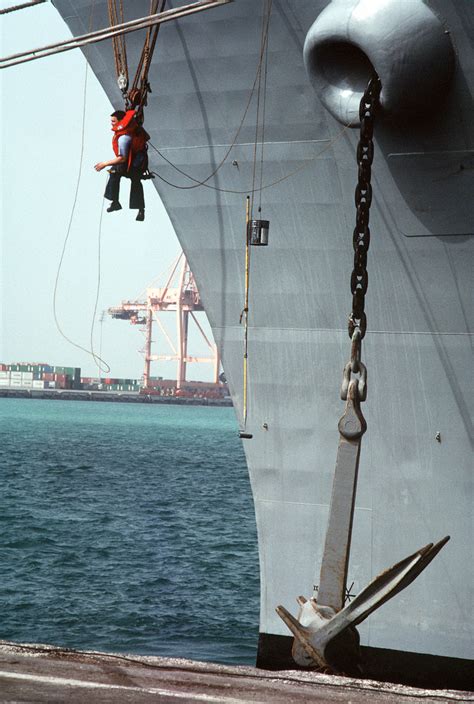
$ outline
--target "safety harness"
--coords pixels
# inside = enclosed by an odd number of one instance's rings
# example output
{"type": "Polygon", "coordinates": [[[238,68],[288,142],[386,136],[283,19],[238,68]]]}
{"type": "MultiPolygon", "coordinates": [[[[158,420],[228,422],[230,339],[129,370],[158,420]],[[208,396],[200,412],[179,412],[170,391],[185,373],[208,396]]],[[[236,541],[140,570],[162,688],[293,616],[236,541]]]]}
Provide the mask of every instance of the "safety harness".
{"type": "Polygon", "coordinates": [[[150,136],[143,127],[137,122],[135,110],[128,110],[123,118],[111,128],[114,133],[112,140],[112,145],[115,155],[119,157],[119,138],[126,135],[131,137],[131,146],[128,154],[127,171],[130,171],[134,160],[137,154],[143,153],[143,161],[140,167],[143,173],[147,174],[148,168],[147,141],[148,143],[150,136]]]}

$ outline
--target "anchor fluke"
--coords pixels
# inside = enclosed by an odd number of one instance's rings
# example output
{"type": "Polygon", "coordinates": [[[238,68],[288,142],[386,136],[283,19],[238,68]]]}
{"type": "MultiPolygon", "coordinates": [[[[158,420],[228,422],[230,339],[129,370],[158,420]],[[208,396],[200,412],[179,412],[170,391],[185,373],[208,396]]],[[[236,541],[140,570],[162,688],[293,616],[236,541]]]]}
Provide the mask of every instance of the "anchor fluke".
{"type": "Polygon", "coordinates": [[[284,607],[280,605],[276,608],[276,612],[285,623],[293,634],[295,639],[292,651],[293,659],[301,666],[307,667],[316,665],[321,668],[329,667],[326,661],[313,646],[310,641],[311,631],[305,627],[284,607]]]}

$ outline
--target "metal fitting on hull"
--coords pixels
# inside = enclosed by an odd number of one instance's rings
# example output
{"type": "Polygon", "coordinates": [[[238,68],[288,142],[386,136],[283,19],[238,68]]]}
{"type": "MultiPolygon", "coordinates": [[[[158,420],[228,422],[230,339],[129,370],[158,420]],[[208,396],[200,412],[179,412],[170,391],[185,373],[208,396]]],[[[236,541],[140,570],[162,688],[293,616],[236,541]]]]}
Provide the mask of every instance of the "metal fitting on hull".
{"type": "Polygon", "coordinates": [[[447,92],[454,69],[454,53],[449,34],[439,19],[422,0],[333,0],[318,17],[309,30],[304,44],[304,60],[309,77],[323,104],[336,119],[345,124],[359,125],[359,104],[368,80],[375,71],[381,80],[380,106],[388,113],[410,112],[419,114],[433,112],[440,98],[447,92]]]}

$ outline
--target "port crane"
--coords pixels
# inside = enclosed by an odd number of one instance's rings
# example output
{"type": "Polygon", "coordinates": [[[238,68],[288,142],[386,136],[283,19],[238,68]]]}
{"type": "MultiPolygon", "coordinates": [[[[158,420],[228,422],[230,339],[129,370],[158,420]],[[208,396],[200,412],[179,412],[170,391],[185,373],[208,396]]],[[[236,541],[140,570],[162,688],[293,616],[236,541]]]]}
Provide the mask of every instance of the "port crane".
{"type": "Polygon", "coordinates": [[[196,283],[185,256],[182,252],[172,265],[166,284],[162,287],[150,286],[146,288],[146,296],[144,300],[125,300],[118,306],[109,308],[108,313],[115,319],[128,320],[131,324],[140,326],[145,336],[145,345],[143,349],[145,360],[143,386],[149,389],[151,361],[177,361],[176,389],[180,390],[186,382],[187,367],[188,363],[211,363],[213,367],[213,383],[219,384],[220,356],[216,345],[208,338],[195,314],[204,310],[196,283]],[[191,356],[188,351],[189,323],[191,318],[210,351],[209,356],[191,356]],[[152,354],[153,330],[155,322],[168,343],[171,352],[167,354],[152,354]],[[173,340],[160,319],[160,314],[166,312],[174,312],[176,316],[176,341],[173,340]]]}

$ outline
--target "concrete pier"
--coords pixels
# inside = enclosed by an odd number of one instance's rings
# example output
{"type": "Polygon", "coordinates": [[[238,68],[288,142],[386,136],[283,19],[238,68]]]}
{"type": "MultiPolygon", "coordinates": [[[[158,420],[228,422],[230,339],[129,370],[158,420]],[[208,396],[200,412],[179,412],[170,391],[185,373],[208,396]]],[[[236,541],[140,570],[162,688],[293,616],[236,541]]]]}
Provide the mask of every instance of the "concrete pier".
{"type": "Polygon", "coordinates": [[[91,704],[144,704],[160,702],[203,702],[229,704],[248,702],[264,704],[302,704],[308,702],[352,704],[417,704],[423,702],[474,702],[474,693],[449,690],[429,690],[308,672],[287,671],[269,672],[246,666],[227,666],[180,659],[77,651],[44,645],[17,644],[0,641],[0,702],[46,704],[91,704]]]}

